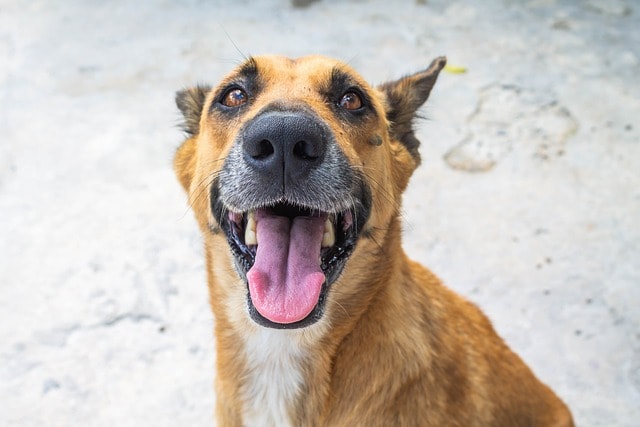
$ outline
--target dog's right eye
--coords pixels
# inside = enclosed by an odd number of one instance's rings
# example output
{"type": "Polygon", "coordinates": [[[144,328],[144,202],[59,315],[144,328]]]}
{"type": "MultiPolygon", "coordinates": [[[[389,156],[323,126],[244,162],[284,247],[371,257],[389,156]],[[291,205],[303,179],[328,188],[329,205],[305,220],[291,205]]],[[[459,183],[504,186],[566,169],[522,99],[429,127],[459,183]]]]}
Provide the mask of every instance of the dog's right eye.
{"type": "Polygon", "coordinates": [[[361,98],[355,91],[351,91],[344,94],[339,102],[339,105],[346,110],[353,111],[358,110],[363,107],[363,103],[361,98]]]}
{"type": "Polygon", "coordinates": [[[248,101],[248,96],[246,92],[242,89],[238,88],[233,88],[228,90],[222,98],[221,104],[227,107],[233,108],[238,107],[244,104],[248,101]]]}

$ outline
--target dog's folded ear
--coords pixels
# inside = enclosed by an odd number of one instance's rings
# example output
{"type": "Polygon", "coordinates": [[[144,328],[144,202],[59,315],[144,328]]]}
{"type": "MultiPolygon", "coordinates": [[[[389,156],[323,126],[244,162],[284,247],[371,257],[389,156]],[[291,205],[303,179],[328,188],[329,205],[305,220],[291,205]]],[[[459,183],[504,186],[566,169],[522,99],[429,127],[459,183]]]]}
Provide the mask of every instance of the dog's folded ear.
{"type": "Polygon", "coordinates": [[[195,169],[196,153],[196,142],[193,137],[199,134],[200,119],[207,95],[211,89],[209,86],[198,86],[182,90],[176,93],[175,101],[177,106],[184,116],[184,120],[181,124],[182,128],[189,137],[178,149],[174,161],[174,167],[180,182],[188,193],[195,169]]]}
{"type": "Polygon", "coordinates": [[[184,121],[181,125],[182,129],[190,136],[196,136],[199,132],[199,124],[202,111],[207,95],[212,87],[199,85],[194,87],[182,90],[176,93],[175,101],[177,106],[184,116],[184,121]]]}
{"type": "Polygon", "coordinates": [[[389,82],[379,85],[378,89],[382,91],[386,98],[386,112],[390,125],[390,134],[392,138],[401,142],[415,159],[416,164],[420,164],[420,155],[418,149],[420,143],[415,136],[413,129],[413,122],[417,111],[428,98],[440,72],[446,64],[446,57],[437,57],[426,70],[389,82]]]}

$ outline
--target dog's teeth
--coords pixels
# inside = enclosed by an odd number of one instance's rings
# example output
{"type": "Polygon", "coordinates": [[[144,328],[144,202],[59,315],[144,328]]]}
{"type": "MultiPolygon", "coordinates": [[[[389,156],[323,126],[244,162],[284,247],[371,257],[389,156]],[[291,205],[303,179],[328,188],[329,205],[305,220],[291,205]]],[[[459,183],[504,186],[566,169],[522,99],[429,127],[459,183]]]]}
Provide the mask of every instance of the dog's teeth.
{"type": "Polygon", "coordinates": [[[246,230],[245,233],[245,245],[250,246],[256,246],[257,244],[257,237],[255,232],[254,231],[246,230]]]}
{"type": "Polygon", "coordinates": [[[322,243],[322,247],[330,247],[334,245],[335,243],[335,233],[333,223],[330,219],[326,219],[322,243]]]}
{"type": "Polygon", "coordinates": [[[258,244],[257,239],[256,229],[255,212],[251,210],[248,214],[247,222],[245,230],[245,245],[249,246],[258,244]]]}

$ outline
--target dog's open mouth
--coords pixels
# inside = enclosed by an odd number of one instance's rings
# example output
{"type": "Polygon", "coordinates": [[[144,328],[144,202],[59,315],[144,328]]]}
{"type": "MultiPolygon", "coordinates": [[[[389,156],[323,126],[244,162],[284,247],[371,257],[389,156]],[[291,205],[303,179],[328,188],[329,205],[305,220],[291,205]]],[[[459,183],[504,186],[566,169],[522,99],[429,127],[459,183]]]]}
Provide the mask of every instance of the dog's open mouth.
{"type": "Polygon", "coordinates": [[[248,286],[250,311],[256,310],[250,314],[257,322],[269,327],[290,328],[301,327],[313,323],[322,316],[327,289],[337,279],[358,238],[357,215],[355,210],[347,210],[337,213],[330,213],[299,207],[286,203],[279,203],[272,206],[252,210],[242,213],[228,212],[224,226],[232,252],[246,277],[248,286]]]}

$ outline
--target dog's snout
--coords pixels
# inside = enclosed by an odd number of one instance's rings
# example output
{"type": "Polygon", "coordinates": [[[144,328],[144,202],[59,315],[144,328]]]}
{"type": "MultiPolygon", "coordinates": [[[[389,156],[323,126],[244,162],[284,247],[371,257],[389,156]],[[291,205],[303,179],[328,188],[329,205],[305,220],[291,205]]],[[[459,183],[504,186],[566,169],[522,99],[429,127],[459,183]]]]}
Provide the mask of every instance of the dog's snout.
{"type": "Polygon", "coordinates": [[[316,119],[302,113],[280,112],[271,112],[260,115],[247,125],[243,132],[243,149],[245,160],[252,168],[264,178],[274,181],[280,181],[286,186],[288,181],[306,178],[311,170],[322,163],[326,149],[326,139],[324,130],[316,119]]]}

